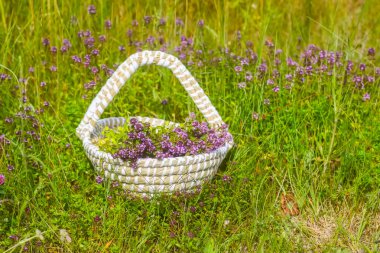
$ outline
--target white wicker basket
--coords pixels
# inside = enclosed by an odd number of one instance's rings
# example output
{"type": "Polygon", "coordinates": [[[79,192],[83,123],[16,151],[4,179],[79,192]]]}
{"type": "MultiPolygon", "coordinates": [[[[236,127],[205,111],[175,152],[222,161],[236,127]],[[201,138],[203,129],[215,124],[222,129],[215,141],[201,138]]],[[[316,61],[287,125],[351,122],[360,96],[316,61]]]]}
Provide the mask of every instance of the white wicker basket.
{"type": "MultiPolygon", "coordinates": [[[[76,130],[77,136],[82,140],[85,151],[96,170],[111,179],[119,181],[125,189],[141,195],[152,194],[159,192],[165,192],[188,191],[199,185],[204,181],[212,178],[228,151],[233,146],[232,135],[230,142],[212,152],[192,156],[158,159],[150,158],[138,159],[136,169],[131,168],[128,162],[113,158],[111,154],[102,151],[91,141],[99,136],[105,126],[114,127],[120,126],[126,123],[125,117],[99,119],[102,113],[132,74],[142,65],[155,64],[169,68],[179,80],[207,121],[212,129],[225,124],[216,110],[197,82],[183,64],[174,56],[158,51],[143,51],[132,55],[122,64],[118,68],[93,100],[86,113],[76,130]]],[[[143,117],[135,117],[140,121],[149,123],[153,126],[165,125],[165,120],[143,117]]],[[[168,124],[177,124],[172,122],[168,124]]]]}

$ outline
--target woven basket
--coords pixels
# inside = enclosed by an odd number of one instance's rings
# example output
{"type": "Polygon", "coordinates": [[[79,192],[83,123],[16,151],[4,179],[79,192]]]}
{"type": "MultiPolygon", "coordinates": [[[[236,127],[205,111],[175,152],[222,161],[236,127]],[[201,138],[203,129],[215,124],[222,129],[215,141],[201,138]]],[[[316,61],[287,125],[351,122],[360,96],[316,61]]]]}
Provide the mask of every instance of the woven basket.
{"type": "MultiPolygon", "coordinates": [[[[93,144],[93,139],[99,137],[104,127],[114,128],[126,124],[126,119],[121,117],[100,119],[102,113],[132,74],[142,65],[154,64],[169,68],[174,74],[188,93],[209,124],[211,128],[216,128],[224,123],[216,110],[197,82],[183,64],[174,56],[158,51],[143,51],[131,55],[125,62],[120,65],[94,99],[76,130],[77,136],[82,140],[85,151],[96,170],[112,180],[120,181],[124,189],[139,195],[151,195],[158,192],[165,192],[188,191],[212,178],[229,150],[233,146],[232,135],[230,142],[212,152],[197,155],[162,159],[146,158],[137,160],[137,169],[130,168],[129,162],[113,158],[111,154],[101,151],[98,146],[93,144]]],[[[176,125],[176,123],[153,118],[141,117],[134,117],[143,122],[149,122],[153,127],[167,124],[176,125]]]]}

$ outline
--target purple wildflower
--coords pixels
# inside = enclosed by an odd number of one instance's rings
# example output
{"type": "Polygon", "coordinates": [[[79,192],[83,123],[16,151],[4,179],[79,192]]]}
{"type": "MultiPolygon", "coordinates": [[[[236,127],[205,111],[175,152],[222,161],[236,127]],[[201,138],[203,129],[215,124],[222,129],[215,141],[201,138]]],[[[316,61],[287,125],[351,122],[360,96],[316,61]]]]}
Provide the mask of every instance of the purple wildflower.
{"type": "Polygon", "coordinates": [[[46,46],[50,45],[50,40],[47,38],[43,38],[42,41],[43,46],[48,47],[46,46]]]}
{"type": "Polygon", "coordinates": [[[253,112],[252,115],[252,119],[255,120],[259,120],[259,114],[255,112],[253,112]]]}
{"type": "Polygon", "coordinates": [[[369,48],[368,51],[368,56],[374,57],[375,55],[375,49],[373,48],[369,48]]]}
{"type": "Polygon", "coordinates": [[[275,52],[276,57],[277,56],[281,54],[283,52],[282,49],[277,49],[275,52]]]}
{"type": "Polygon", "coordinates": [[[375,70],[375,74],[376,76],[380,76],[380,67],[376,67],[375,70]]]}
{"type": "Polygon", "coordinates": [[[365,93],[363,96],[363,101],[367,101],[370,100],[370,94],[369,93],[365,93]]]}
{"type": "Polygon", "coordinates": [[[56,54],[57,52],[57,47],[56,46],[52,46],[50,50],[52,54],[56,54]]]}
{"type": "Polygon", "coordinates": [[[293,67],[299,65],[293,60],[291,59],[293,58],[288,57],[287,60],[287,64],[289,67],[293,67]]]}
{"type": "Polygon", "coordinates": [[[280,89],[279,86],[277,86],[272,89],[272,90],[277,93],[277,91],[278,93],[280,89]]]}
{"type": "Polygon", "coordinates": [[[266,63],[264,63],[260,64],[260,66],[258,68],[259,72],[264,73],[268,72],[267,71],[267,67],[266,63]]]}
{"type": "Polygon", "coordinates": [[[75,55],[70,58],[76,63],[80,63],[81,62],[81,58],[79,56],[75,55]]]}
{"type": "Polygon", "coordinates": [[[287,81],[292,81],[293,79],[293,78],[292,74],[287,74],[286,73],[285,78],[287,81]]]}
{"type": "Polygon", "coordinates": [[[57,71],[57,67],[54,65],[53,64],[50,68],[51,73],[52,72],[56,72],[57,71]]]}
{"type": "Polygon", "coordinates": [[[100,70],[96,67],[94,65],[91,69],[91,71],[93,74],[97,74],[99,71],[100,70]]]}
{"type": "Polygon", "coordinates": [[[361,71],[365,71],[366,67],[367,66],[363,63],[362,62],[359,66],[359,68],[361,71]]]}
{"type": "Polygon", "coordinates": [[[101,217],[98,215],[97,214],[94,218],[94,222],[96,222],[97,223],[101,221],[101,217]]]}
{"type": "Polygon", "coordinates": [[[204,20],[202,19],[198,21],[198,24],[197,22],[198,27],[203,28],[204,26],[204,20]]]}
{"type": "Polygon", "coordinates": [[[7,167],[8,171],[13,171],[14,170],[14,166],[9,164],[7,167]]]}
{"type": "Polygon", "coordinates": [[[162,17],[163,18],[160,18],[159,22],[159,26],[165,26],[166,24],[166,18],[162,17]]]}
{"type": "Polygon", "coordinates": [[[112,28],[112,24],[110,20],[106,20],[105,23],[105,27],[108,31],[109,30],[112,28]]]}
{"type": "Polygon", "coordinates": [[[249,71],[247,71],[245,75],[246,82],[247,81],[252,81],[253,77],[252,73],[249,71]]]}
{"type": "Polygon", "coordinates": [[[62,53],[66,53],[68,49],[67,46],[62,46],[60,50],[61,52],[62,53]]]}
{"type": "Polygon", "coordinates": [[[372,76],[367,76],[367,80],[369,83],[373,83],[375,80],[376,79],[372,76]]]}
{"type": "Polygon", "coordinates": [[[72,47],[72,46],[71,42],[67,39],[63,39],[63,45],[67,47],[68,49],[72,47]]]}
{"type": "Polygon", "coordinates": [[[99,50],[97,49],[93,49],[91,52],[91,54],[96,56],[99,55],[99,50]]]}
{"type": "Polygon", "coordinates": [[[84,42],[84,43],[87,48],[91,48],[93,47],[95,42],[95,38],[93,37],[87,37],[84,42]]]}
{"type": "Polygon", "coordinates": [[[180,18],[176,18],[175,24],[177,25],[175,26],[184,26],[184,23],[182,19],[180,18]]]}
{"type": "Polygon", "coordinates": [[[118,48],[120,52],[124,52],[125,51],[125,47],[121,45],[118,47],[118,48]]]}
{"type": "Polygon", "coordinates": [[[238,83],[238,88],[241,89],[245,89],[246,87],[246,83],[245,82],[242,82],[238,83]]]}
{"type": "Polygon", "coordinates": [[[89,5],[88,8],[88,13],[92,15],[96,14],[96,7],[93,5],[89,5]]]}
{"type": "Polygon", "coordinates": [[[2,174],[0,174],[0,185],[3,185],[5,182],[5,176],[2,174]]]}
{"type": "Polygon", "coordinates": [[[242,67],[240,66],[235,66],[234,70],[235,70],[236,73],[240,73],[242,71],[242,67]]]}
{"type": "Polygon", "coordinates": [[[104,35],[100,35],[98,38],[101,43],[105,42],[106,40],[106,36],[104,35]]]}
{"type": "Polygon", "coordinates": [[[273,85],[274,84],[274,80],[270,79],[267,80],[267,85],[273,85]]]}
{"type": "Polygon", "coordinates": [[[353,68],[353,62],[349,60],[347,63],[347,67],[346,68],[347,72],[351,72],[353,68]]]}
{"type": "Polygon", "coordinates": [[[97,176],[96,178],[96,182],[99,184],[101,184],[102,183],[104,179],[100,176],[97,176]]]}

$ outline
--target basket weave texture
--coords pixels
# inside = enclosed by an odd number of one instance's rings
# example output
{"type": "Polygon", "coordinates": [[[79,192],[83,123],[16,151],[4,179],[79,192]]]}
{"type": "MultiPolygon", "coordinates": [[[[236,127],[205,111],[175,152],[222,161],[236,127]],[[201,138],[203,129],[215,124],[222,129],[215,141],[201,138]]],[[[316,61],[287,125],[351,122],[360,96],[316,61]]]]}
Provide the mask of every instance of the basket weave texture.
{"type": "MultiPolygon", "coordinates": [[[[158,51],[143,51],[131,55],[125,62],[121,64],[102,88],[90,105],[85,115],[76,130],[76,134],[83,142],[83,146],[88,157],[96,170],[112,180],[117,180],[122,184],[123,188],[131,192],[144,195],[165,192],[188,191],[202,184],[205,180],[209,180],[213,177],[228,151],[233,145],[233,138],[223,146],[209,153],[187,156],[161,159],[145,158],[137,160],[137,169],[131,168],[129,163],[118,158],[116,159],[109,153],[103,152],[93,143],[94,139],[100,137],[103,128],[107,126],[111,128],[124,125],[127,119],[121,117],[100,119],[101,115],[125,83],[140,66],[154,64],[169,68],[178,79],[207,121],[211,128],[216,128],[224,124],[219,114],[197,82],[183,64],[175,56],[158,51]]],[[[176,125],[176,123],[148,117],[136,117],[139,121],[150,123],[152,127],[166,125],[176,125]]]]}

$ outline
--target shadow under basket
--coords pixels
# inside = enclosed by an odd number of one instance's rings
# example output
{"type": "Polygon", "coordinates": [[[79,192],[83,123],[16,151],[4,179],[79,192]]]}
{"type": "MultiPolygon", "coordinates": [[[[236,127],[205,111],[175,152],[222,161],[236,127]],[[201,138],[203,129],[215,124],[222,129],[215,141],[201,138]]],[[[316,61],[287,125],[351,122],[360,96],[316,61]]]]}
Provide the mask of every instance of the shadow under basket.
{"type": "MultiPolygon", "coordinates": [[[[137,168],[132,168],[129,162],[114,157],[109,153],[103,152],[94,144],[94,140],[100,137],[102,130],[107,126],[111,128],[122,126],[126,123],[126,119],[122,117],[99,119],[102,113],[124,84],[139,66],[153,63],[171,69],[195,103],[211,127],[215,129],[224,124],[220,116],[196,81],[181,62],[173,56],[159,51],[143,51],[130,56],[114,73],[92,102],[86,114],[76,130],[77,136],[82,140],[85,151],[97,172],[112,180],[119,181],[124,189],[134,194],[145,196],[151,196],[156,193],[168,193],[190,191],[199,186],[205,181],[212,179],[227,153],[233,147],[233,140],[231,135],[231,140],[212,152],[186,156],[160,159],[152,158],[142,158],[137,160],[137,168]]],[[[179,124],[154,118],[136,116],[135,118],[144,123],[149,123],[152,127],[161,126],[174,126],[179,124]]]]}

